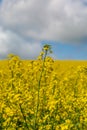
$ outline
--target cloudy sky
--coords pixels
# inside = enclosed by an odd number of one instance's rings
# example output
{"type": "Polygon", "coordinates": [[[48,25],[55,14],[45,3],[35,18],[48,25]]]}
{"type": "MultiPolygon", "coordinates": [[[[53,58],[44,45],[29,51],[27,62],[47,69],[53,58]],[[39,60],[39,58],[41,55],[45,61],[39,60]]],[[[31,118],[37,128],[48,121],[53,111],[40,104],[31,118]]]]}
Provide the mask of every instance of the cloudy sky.
{"type": "Polygon", "coordinates": [[[53,57],[57,59],[78,59],[87,60],[87,0],[0,0],[0,59],[6,58],[6,54],[13,53],[18,55],[22,58],[27,58],[29,59],[36,58],[39,54],[43,45],[46,43],[52,45],[53,53],[53,57]]]}

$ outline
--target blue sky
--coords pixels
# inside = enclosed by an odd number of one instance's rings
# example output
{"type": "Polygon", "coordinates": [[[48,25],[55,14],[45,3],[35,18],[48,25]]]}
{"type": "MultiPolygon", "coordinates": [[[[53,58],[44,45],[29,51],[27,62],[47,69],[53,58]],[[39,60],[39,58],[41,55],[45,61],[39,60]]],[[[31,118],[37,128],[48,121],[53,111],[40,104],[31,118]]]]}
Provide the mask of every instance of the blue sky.
{"type": "Polygon", "coordinates": [[[53,57],[56,59],[85,60],[87,60],[87,1],[85,0],[56,0],[27,0],[0,0],[1,4],[0,5],[0,59],[6,58],[6,56],[10,53],[14,53],[18,55],[22,58],[29,59],[35,59],[39,54],[43,45],[46,43],[50,44],[52,47],[53,53],[53,57]]]}
{"type": "Polygon", "coordinates": [[[77,44],[73,44],[65,43],[67,44],[62,43],[50,42],[48,42],[42,41],[42,46],[46,44],[44,43],[48,43],[49,44],[50,43],[51,46],[53,51],[54,57],[55,59],[59,59],[62,60],[60,59],[65,60],[87,60],[87,44],[81,44],[75,45],[77,44]]]}

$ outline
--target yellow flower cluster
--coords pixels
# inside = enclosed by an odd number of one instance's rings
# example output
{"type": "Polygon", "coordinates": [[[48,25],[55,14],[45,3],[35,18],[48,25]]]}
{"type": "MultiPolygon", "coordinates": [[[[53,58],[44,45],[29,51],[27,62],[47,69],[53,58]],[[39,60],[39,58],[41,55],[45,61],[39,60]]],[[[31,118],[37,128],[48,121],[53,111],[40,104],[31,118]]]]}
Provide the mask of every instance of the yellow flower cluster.
{"type": "MultiPolygon", "coordinates": [[[[0,71],[0,130],[87,130],[87,67],[86,65],[82,66],[72,67],[69,69],[62,70],[61,74],[60,70],[56,69],[58,64],[57,63],[55,68],[55,62],[51,57],[45,56],[44,59],[40,57],[36,60],[27,61],[27,62],[22,60],[17,56],[13,55],[9,55],[9,58],[6,63],[6,68],[1,68],[0,71]]],[[[48,48],[46,45],[44,49],[45,51],[41,53],[41,56],[44,55],[48,48]]]]}

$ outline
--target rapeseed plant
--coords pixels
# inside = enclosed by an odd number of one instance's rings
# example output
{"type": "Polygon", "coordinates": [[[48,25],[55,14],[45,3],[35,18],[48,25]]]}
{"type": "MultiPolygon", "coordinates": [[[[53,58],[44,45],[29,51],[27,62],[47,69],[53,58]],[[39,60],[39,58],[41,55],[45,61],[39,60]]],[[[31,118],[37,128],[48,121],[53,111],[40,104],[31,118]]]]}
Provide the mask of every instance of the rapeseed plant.
{"type": "Polygon", "coordinates": [[[35,60],[28,61],[27,63],[22,60],[17,56],[13,54],[9,55],[7,60],[5,69],[1,68],[0,69],[0,130],[87,130],[87,66],[85,65],[77,65],[77,67],[73,65],[68,69],[61,67],[60,63],[57,64],[54,60],[50,57],[49,58],[49,53],[51,53],[51,46],[47,44],[43,46],[42,51],[39,57],[35,60]],[[60,71],[58,67],[56,66],[60,67],[60,71]]]}

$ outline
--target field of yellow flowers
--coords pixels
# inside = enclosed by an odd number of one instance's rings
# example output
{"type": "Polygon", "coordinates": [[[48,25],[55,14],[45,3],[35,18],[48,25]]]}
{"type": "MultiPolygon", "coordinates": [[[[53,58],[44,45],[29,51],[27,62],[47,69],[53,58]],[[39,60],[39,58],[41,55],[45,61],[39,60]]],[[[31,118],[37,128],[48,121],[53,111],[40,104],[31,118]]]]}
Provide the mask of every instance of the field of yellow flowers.
{"type": "Polygon", "coordinates": [[[87,62],[85,61],[82,62],[78,61],[72,62],[74,61],[55,61],[50,57],[48,55],[51,51],[50,46],[46,44],[43,48],[41,53],[37,60],[24,61],[19,58],[18,56],[9,54],[11,55],[8,56],[8,60],[4,61],[0,61],[0,130],[87,130],[87,62]]]}

